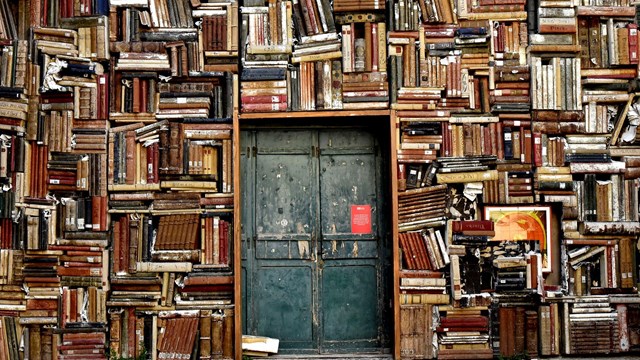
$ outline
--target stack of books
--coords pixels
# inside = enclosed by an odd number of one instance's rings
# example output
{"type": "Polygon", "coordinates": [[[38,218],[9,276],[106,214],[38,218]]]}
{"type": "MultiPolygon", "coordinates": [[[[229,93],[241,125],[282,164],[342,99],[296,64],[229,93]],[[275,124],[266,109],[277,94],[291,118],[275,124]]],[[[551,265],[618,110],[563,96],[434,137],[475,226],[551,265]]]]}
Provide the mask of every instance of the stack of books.
{"type": "Polygon", "coordinates": [[[436,330],[438,333],[438,359],[491,359],[494,353],[489,345],[489,320],[486,307],[456,308],[449,306],[443,306],[438,309],[441,313],[440,322],[436,330]]]}

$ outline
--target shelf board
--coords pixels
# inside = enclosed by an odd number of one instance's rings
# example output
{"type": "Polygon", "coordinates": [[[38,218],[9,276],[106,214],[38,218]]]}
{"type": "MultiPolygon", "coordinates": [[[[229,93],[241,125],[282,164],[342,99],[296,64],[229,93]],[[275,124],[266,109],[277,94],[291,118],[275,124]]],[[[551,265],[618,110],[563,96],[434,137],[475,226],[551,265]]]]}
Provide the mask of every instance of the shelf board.
{"type": "Polygon", "coordinates": [[[308,111],[286,112],[276,112],[254,113],[239,113],[239,120],[254,120],[287,119],[323,118],[324,117],[330,118],[349,117],[382,116],[390,116],[390,110],[385,109],[383,110],[328,110],[308,111]]]}

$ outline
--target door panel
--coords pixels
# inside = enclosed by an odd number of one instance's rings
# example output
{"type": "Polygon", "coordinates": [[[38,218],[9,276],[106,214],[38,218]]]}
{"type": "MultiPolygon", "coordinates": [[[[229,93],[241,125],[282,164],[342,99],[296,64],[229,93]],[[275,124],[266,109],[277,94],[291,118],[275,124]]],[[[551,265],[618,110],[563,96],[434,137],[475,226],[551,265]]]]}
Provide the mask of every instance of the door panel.
{"type": "MultiPolygon", "coordinates": [[[[322,229],[323,235],[352,233],[351,224],[351,205],[369,205],[373,214],[375,214],[377,185],[376,180],[376,157],[374,145],[370,136],[364,136],[353,131],[346,132],[320,132],[320,178],[321,212],[322,229]]],[[[372,222],[371,234],[377,234],[377,222],[372,222]]]]}
{"type": "Polygon", "coordinates": [[[312,202],[313,198],[311,181],[313,173],[311,159],[308,155],[289,154],[285,155],[258,154],[258,160],[256,172],[257,183],[256,188],[256,227],[258,239],[264,236],[271,237],[278,235],[288,235],[295,239],[298,234],[301,240],[308,240],[312,230],[311,220],[313,215],[312,202]]]}
{"type": "Polygon", "coordinates": [[[377,308],[377,297],[368,295],[377,293],[377,271],[375,264],[348,266],[337,262],[332,264],[325,264],[322,277],[323,307],[323,338],[328,346],[332,342],[343,347],[371,347],[377,339],[378,333],[378,322],[377,313],[371,310],[377,308]]]}
{"type": "Polygon", "coordinates": [[[259,154],[257,158],[256,171],[256,201],[255,205],[256,221],[256,257],[263,259],[310,259],[313,249],[311,234],[314,225],[309,222],[315,217],[314,197],[311,193],[314,187],[311,182],[314,175],[311,159],[308,154],[259,154]]]}
{"type": "Polygon", "coordinates": [[[256,286],[261,289],[269,291],[260,291],[260,298],[257,302],[256,312],[260,315],[257,319],[257,334],[285,340],[285,348],[307,349],[315,347],[313,336],[313,293],[310,280],[305,281],[313,276],[311,266],[282,266],[263,266],[256,275],[256,286]]]}
{"type": "Polygon", "coordinates": [[[254,168],[255,190],[254,202],[251,206],[255,213],[254,240],[253,246],[255,263],[252,288],[254,316],[254,328],[257,334],[274,337],[280,339],[280,348],[301,350],[317,348],[317,342],[313,314],[316,309],[315,293],[316,263],[310,260],[315,257],[313,234],[316,227],[314,222],[317,212],[315,197],[317,187],[315,179],[317,172],[311,152],[314,134],[304,131],[270,131],[257,133],[254,168]]]}
{"type": "Polygon", "coordinates": [[[321,347],[327,351],[372,348],[379,346],[379,324],[381,311],[378,295],[378,287],[379,261],[377,207],[379,190],[376,176],[377,162],[375,145],[372,137],[355,131],[336,132],[332,131],[319,133],[320,151],[319,163],[321,236],[322,262],[320,309],[323,318],[322,325],[321,347]],[[359,228],[355,226],[356,216],[361,216],[367,225],[359,228]]]}

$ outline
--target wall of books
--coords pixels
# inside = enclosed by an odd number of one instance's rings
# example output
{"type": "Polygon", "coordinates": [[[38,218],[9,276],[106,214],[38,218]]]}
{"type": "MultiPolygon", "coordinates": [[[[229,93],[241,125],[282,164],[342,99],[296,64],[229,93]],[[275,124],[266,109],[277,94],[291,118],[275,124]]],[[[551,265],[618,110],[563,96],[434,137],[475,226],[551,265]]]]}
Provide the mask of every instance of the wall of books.
{"type": "Polygon", "coordinates": [[[0,85],[1,191],[0,296],[0,359],[160,359],[165,358],[232,359],[238,347],[237,325],[234,236],[236,229],[234,181],[234,110],[238,85],[238,42],[237,31],[238,7],[235,2],[215,3],[157,0],[130,1],[84,0],[0,1],[1,76],[0,85]]]}
{"type": "Polygon", "coordinates": [[[640,233],[638,194],[640,171],[640,97],[637,5],[627,0],[249,0],[243,2],[192,0],[0,0],[0,317],[0,359],[80,359],[118,357],[221,359],[240,357],[238,211],[237,185],[239,114],[298,112],[365,116],[369,110],[386,111],[391,121],[393,196],[395,358],[473,359],[517,355],[616,354],[640,350],[640,298],[638,294],[637,238],[640,233]]]}

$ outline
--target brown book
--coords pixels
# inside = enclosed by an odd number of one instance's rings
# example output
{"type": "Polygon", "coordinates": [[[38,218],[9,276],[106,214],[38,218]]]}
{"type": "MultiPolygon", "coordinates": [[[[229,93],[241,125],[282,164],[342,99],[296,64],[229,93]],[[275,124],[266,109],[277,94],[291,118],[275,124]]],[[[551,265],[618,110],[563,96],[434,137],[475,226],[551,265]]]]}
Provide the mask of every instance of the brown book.
{"type": "Polygon", "coordinates": [[[57,300],[32,299],[27,299],[26,306],[28,311],[29,310],[54,310],[58,309],[58,304],[57,300]]]}
{"type": "Polygon", "coordinates": [[[619,64],[630,64],[629,43],[629,29],[625,27],[615,29],[617,38],[617,47],[615,50],[617,51],[618,59],[619,64]]]}
{"type": "Polygon", "coordinates": [[[212,324],[211,317],[211,310],[201,310],[200,327],[200,356],[204,358],[208,358],[211,354],[211,343],[212,345],[211,328],[212,324]]]}
{"type": "Polygon", "coordinates": [[[129,220],[129,261],[128,272],[132,274],[136,272],[136,264],[139,256],[138,251],[143,250],[138,248],[138,243],[140,235],[139,232],[139,221],[135,220],[129,220]]]}
{"type": "Polygon", "coordinates": [[[525,338],[526,334],[526,329],[525,308],[520,306],[515,308],[515,324],[514,345],[515,353],[520,354],[524,353],[526,346],[526,342],[525,338]]]}
{"type": "Polygon", "coordinates": [[[93,231],[100,231],[101,229],[100,225],[103,217],[106,219],[106,213],[104,214],[101,213],[102,210],[101,197],[97,196],[91,196],[92,217],[91,222],[93,231]]]}
{"type": "Polygon", "coordinates": [[[451,223],[453,232],[478,231],[494,231],[494,222],[490,220],[470,220],[468,221],[452,221],[451,223]]]}
{"type": "Polygon", "coordinates": [[[41,332],[39,326],[28,327],[29,341],[29,359],[39,359],[42,357],[41,346],[42,348],[41,339],[41,332]]]}
{"type": "Polygon", "coordinates": [[[180,174],[183,173],[182,164],[182,150],[181,139],[182,137],[180,131],[179,124],[171,122],[170,125],[169,152],[168,161],[169,173],[176,173],[180,174]]]}
{"type": "Polygon", "coordinates": [[[224,339],[224,335],[223,326],[224,317],[218,314],[214,314],[211,320],[211,341],[212,343],[211,354],[213,358],[221,358],[223,354],[224,339]]]}
{"type": "Polygon", "coordinates": [[[126,160],[125,167],[125,180],[126,184],[135,184],[136,166],[136,160],[135,153],[136,155],[135,131],[125,131],[126,160]]]}
{"type": "Polygon", "coordinates": [[[400,233],[398,236],[401,249],[404,261],[404,266],[408,269],[417,269],[414,257],[409,246],[408,240],[408,233],[400,233]]]}
{"type": "Polygon", "coordinates": [[[528,355],[529,353],[531,357],[538,357],[538,345],[539,341],[538,332],[538,312],[531,310],[527,310],[525,313],[526,321],[526,345],[525,350],[528,355]]]}
{"type": "Polygon", "coordinates": [[[499,307],[499,324],[500,354],[503,356],[513,356],[515,353],[515,332],[514,325],[516,325],[515,312],[515,308],[511,307],[499,307]]]}
{"type": "Polygon", "coordinates": [[[231,358],[234,353],[234,309],[224,309],[224,316],[222,322],[222,354],[224,358],[231,358]]]}
{"type": "Polygon", "coordinates": [[[115,259],[119,259],[120,253],[120,249],[122,240],[120,239],[121,235],[121,225],[122,227],[121,221],[113,221],[113,248],[112,246],[113,252],[112,259],[114,259],[113,265],[112,269],[115,274],[119,273],[122,269],[120,261],[115,259]]]}
{"type": "Polygon", "coordinates": [[[120,263],[120,267],[121,271],[128,272],[129,266],[129,259],[128,252],[130,251],[129,240],[129,219],[128,215],[125,215],[120,218],[121,227],[120,225],[120,253],[115,256],[119,256],[118,260],[120,263]]]}
{"type": "Polygon", "coordinates": [[[110,334],[109,340],[110,344],[110,349],[117,354],[120,354],[121,344],[121,312],[109,312],[110,328],[109,334],[110,334]]]}

